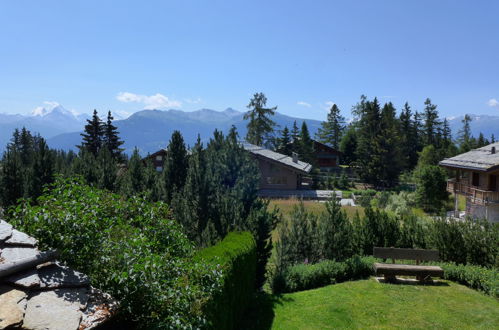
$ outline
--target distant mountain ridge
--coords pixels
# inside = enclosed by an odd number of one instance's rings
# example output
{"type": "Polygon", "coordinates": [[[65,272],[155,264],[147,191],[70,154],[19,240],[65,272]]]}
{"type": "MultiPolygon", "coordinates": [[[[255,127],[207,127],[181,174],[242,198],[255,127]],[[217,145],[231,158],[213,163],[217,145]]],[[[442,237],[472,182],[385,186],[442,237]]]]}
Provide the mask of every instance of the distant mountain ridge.
{"type": "MultiPolygon", "coordinates": [[[[215,128],[226,133],[232,126],[236,127],[240,137],[243,138],[246,134],[246,127],[247,121],[243,120],[244,112],[229,108],[223,111],[205,109],[189,112],[178,110],[145,110],[139,111],[124,119],[114,121],[120,132],[120,136],[125,142],[124,147],[127,153],[131,153],[136,146],[143,155],[154,152],[167,146],[169,140],[174,130],[180,130],[187,144],[193,146],[199,134],[203,143],[208,142],[215,128]]],[[[31,115],[7,114],[0,114],[0,151],[3,151],[15,128],[20,128],[24,126],[33,132],[39,133],[46,138],[50,147],[65,150],[76,150],[76,145],[81,143],[81,133],[86,122],[90,115],[86,114],[80,115],[66,109],[59,104],[48,109],[38,107],[31,115]]],[[[488,140],[493,133],[499,139],[499,116],[483,115],[470,115],[472,119],[471,125],[472,133],[476,138],[481,131],[488,140]]],[[[301,127],[302,120],[306,122],[312,136],[317,132],[321,122],[317,120],[296,118],[277,112],[273,119],[278,125],[277,130],[282,130],[285,126],[292,127],[294,120],[301,127]]],[[[461,122],[464,116],[447,117],[455,139],[462,126],[461,122]]],[[[105,112],[99,115],[105,120],[105,112]]]]}
{"type": "MultiPolygon", "coordinates": [[[[114,122],[120,133],[120,137],[126,142],[123,146],[128,154],[136,147],[144,155],[166,147],[174,130],[179,130],[182,134],[187,145],[193,146],[199,134],[202,141],[206,144],[212,136],[215,129],[227,132],[234,125],[242,139],[246,134],[246,127],[247,121],[243,119],[245,113],[229,108],[223,111],[219,111],[208,109],[203,109],[191,112],[186,112],[178,110],[143,110],[135,113],[124,120],[118,120],[114,122]]],[[[53,148],[68,150],[76,150],[75,145],[81,142],[80,132],[73,132],[59,135],[48,139],[48,144],[53,148]]],[[[309,119],[304,119],[287,116],[277,112],[273,118],[280,130],[287,126],[291,128],[295,119],[300,127],[304,120],[313,136],[320,126],[320,121],[309,119]]]]}

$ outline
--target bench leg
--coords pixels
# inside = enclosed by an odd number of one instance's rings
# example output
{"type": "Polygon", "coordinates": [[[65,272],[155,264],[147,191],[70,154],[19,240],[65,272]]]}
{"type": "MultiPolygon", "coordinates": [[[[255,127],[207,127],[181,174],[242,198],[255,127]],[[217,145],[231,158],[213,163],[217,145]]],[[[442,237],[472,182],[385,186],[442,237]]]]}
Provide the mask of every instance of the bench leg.
{"type": "Polygon", "coordinates": [[[433,282],[431,276],[427,275],[418,275],[417,274],[416,279],[422,283],[431,283],[433,282]]]}
{"type": "Polygon", "coordinates": [[[384,274],[384,278],[385,282],[387,282],[392,283],[396,281],[396,277],[397,276],[393,275],[384,274]]]}

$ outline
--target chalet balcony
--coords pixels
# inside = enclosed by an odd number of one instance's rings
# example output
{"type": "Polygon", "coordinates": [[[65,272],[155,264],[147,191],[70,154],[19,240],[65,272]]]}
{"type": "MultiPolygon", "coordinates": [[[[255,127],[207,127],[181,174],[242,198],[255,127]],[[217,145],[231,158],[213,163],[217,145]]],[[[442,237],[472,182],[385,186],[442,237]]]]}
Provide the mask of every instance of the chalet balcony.
{"type": "Polygon", "coordinates": [[[447,181],[447,191],[452,193],[464,195],[472,201],[470,203],[487,206],[485,205],[499,204],[499,191],[492,191],[480,189],[470,185],[464,182],[456,182],[454,178],[447,181]]]}

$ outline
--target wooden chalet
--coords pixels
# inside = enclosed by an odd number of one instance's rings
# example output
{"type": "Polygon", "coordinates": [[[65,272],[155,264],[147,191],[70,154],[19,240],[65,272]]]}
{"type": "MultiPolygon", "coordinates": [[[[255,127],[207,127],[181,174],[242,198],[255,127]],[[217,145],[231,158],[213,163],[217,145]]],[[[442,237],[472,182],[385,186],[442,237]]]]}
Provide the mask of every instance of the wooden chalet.
{"type": "Polygon", "coordinates": [[[466,214],[474,218],[485,218],[492,222],[499,222],[499,143],[494,143],[487,146],[469,151],[451,158],[442,160],[439,165],[454,171],[455,177],[447,181],[447,190],[456,195],[455,206],[455,211],[457,216],[457,195],[462,195],[466,197],[466,214]]]}
{"type": "Polygon", "coordinates": [[[156,171],[161,172],[163,169],[167,154],[167,149],[165,148],[157,151],[152,154],[151,154],[144,158],[144,161],[151,161],[156,171]]]}
{"type": "Polygon", "coordinates": [[[316,163],[320,170],[325,172],[330,171],[339,167],[341,152],[328,145],[315,140],[313,140],[313,144],[314,152],[316,163]]]}
{"type": "Polygon", "coordinates": [[[300,161],[296,153],[292,157],[281,154],[265,148],[244,142],[242,144],[245,150],[246,150],[257,160],[260,171],[260,189],[273,190],[296,190],[302,187],[303,176],[308,174],[312,170],[312,165],[308,163],[300,161]]]}

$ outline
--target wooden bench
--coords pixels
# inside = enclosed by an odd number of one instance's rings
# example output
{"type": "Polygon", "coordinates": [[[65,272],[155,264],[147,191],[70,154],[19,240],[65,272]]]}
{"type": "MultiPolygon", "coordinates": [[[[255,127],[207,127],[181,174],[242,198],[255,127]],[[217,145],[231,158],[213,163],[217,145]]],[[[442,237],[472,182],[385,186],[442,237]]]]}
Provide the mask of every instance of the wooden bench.
{"type": "Polygon", "coordinates": [[[392,264],[380,263],[376,263],[373,265],[376,276],[383,275],[386,282],[392,282],[396,280],[396,275],[409,276],[416,276],[416,279],[420,281],[431,281],[431,276],[443,278],[444,272],[442,268],[438,266],[433,266],[419,265],[421,261],[439,261],[439,252],[436,250],[412,249],[400,248],[393,248],[373,247],[373,256],[377,258],[392,259],[392,264]],[[417,265],[395,264],[395,259],[404,260],[415,260],[417,265]]]}

